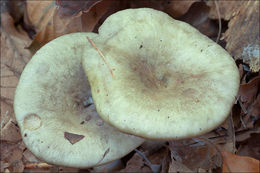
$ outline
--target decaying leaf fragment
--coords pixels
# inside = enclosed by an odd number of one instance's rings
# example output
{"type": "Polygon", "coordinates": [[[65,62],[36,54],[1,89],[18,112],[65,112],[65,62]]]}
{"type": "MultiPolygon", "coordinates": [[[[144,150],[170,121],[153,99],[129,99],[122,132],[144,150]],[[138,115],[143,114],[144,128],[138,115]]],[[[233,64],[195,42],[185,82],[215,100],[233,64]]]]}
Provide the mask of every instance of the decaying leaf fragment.
{"type": "Polygon", "coordinates": [[[169,146],[171,153],[172,160],[173,164],[177,164],[172,169],[177,169],[177,171],[181,171],[180,170],[184,171],[188,169],[193,171],[197,171],[200,169],[210,170],[221,166],[221,162],[220,153],[212,146],[207,144],[202,141],[198,141],[196,142],[192,140],[184,140],[180,141],[171,141],[169,142],[169,146]]]}
{"type": "Polygon", "coordinates": [[[75,144],[76,143],[85,137],[84,135],[80,135],[72,133],[66,132],[64,132],[64,136],[71,144],[75,144]]]}
{"type": "Polygon", "coordinates": [[[252,105],[251,110],[250,108],[249,114],[254,117],[256,118],[254,119],[256,119],[260,118],[260,95],[259,93],[256,99],[252,105]]]}
{"type": "Polygon", "coordinates": [[[243,107],[246,114],[248,111],[249,106],[253,103],[257,96],[257,93],[259,89],[260,83],[260,76],[258,76],[252,79],[252,80],[245,84],[241,84],[240,87],[238,94],[238,97],[240,101],[241,107],[243,107]]]}
{"type": "Polygon", "coordinates": [[[222,172],[251,172],[251,173],[255,172],[259,172],[260,170],[260,161],[249,157],[241,156],[236,155],[226,151],[222,151],[223,161],[223,168],[222,172]]]}
{"type": "MultiPolygon", "coordinates": [[[[259,6],[260,1],[217,1],[221,17],[226,20],[230,20],[228,25],[228,29],[225,33],[222,39],[224,39],[227,43],[226,48],[229,53],[236,59],[242,59],[244,63],[250,64],[250,69],[254,72],[260,71],[260,49],[259,44],[260,46],[259,29],[259,6]]],[[[214,2],[211,1],[207,4],[211,6],[211,17],[215,19],[218,18],[217,11],[214,2]]]]}
{"type": "Polygon", "coordinates": [[[110,7],[112,1],[108,0],[84,1],[57,1],[56,4],[54,0],[52,1],[27,1],[27,9],[26,13],[27,19],[27,25],[30,25],[35,28],[36,32],[34,39],[29,48],[33,50],[34,48],[38,49],[48,42],[62,35],[70,33],[79,32],[87,32],[92,31],[99,20],[107,11],[110,7]]]}

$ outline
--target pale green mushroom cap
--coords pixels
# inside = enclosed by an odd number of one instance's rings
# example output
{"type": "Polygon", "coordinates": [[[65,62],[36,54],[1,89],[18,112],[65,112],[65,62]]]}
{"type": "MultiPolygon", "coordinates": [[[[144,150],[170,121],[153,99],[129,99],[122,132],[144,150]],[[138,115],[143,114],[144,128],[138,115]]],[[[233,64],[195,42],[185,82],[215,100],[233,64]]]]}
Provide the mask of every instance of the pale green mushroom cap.
{"type": "Polygon", "coordinates": [[[16,118],[22,134],[23,140],[29,150],[39,158],[49,163],[66,166],[83,168],[90,167],[106,163],[122,157],[127,154],[140,145],[144,141],[141,138],[121,133],[113,127],[103,122],[96,112],[94,105],[87,107],[86,102],[91,94],[89,85],[81,64],[81,59],[84,51],[91,46],[86,37],[94,38],[97,35],[93,33],[76,33],[63,36],[56,39],[47,44],[38,51],[27,65],[22,74],[15,94],[14,107],[16,118]]]}
{"type": "Polygon", "coordinates": [[[165,13],[151,9],[145,8],[139,9],[129,9],[118,12],[108,17],[99,29],[99,36],[93,38],[93,41],[106,58],[106,63],[94,48],[88,49],[83,57],[83,66],[90,82],[92,94],[97,110],[102,118],[107,122],[124,132],[151,139],[179,139],[198,136],[212,130],[221,124],[229,114],[239,87],[239,74],[235,63],[231,56],[220,46],[188,24],[173,19],[165,13]]]}

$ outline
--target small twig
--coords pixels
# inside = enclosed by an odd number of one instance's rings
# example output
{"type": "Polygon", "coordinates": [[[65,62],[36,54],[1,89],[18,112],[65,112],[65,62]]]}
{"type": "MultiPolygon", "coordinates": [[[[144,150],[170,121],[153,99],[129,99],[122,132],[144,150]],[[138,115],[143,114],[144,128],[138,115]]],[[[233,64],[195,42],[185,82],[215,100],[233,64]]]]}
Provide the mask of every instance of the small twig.
{"type": "Polygon", "coordinates": [[[201,140],[205,142],[211,146],[213,146],[217,152],[221,159],[221,164],[223,164],[221,165],[226,164],[228,171],[229,172],[231,172],[229,166],[225,163],[224,162],[223,156],[220,149],[219,150],[218,146],[213,143],[208,139],[204,137],[198,137],[196,138],[192,138],[196,140],[196,139],[201,140]]]}
{"type": "Polygon", "coordinates": [[[14,77],[15,76],[19,79],[21,75],[21,71],[20,73],[18,70],[11,66],[7,64],[4,64],[8,69],[14,73],[14,77]]]}
{"type": "Polygon", "coordinates": [[[8,105],[12,106],[13,104],[13,102],[12,104],[13,100],[9,98],[2,96],[0,98],[1,102],[2,101],[8,105]]]}
{"type": "Polygon", "coordinates": [[[161,166],[156,164],[152,164],[143,153],[136,149],[133,150],[140,155],[145,161],[147,165],[151,168],[153,173],[157,173],[161,171],[160,170],[161,166]]]}
{"type": "Polygon", "coordinates": [[[4,86],[0,85],[0,88],[16,88],[16,86],[4,86]]]}
{"type": "Polygon", "coordinates": [[[105,57],[102,52],[98,49],[94,42],[87,36],[87,38],[91,45],[97,50],[99,54],[102,58],[105,63],[109,69],[110,72],[113,78],[114,78],[114,75],[112,70],[107,62],[105,57]]]}
{"type": "Polygon", "coordinates": [[[235,136],[235,132],[233,118],[233,114],[231,110],[231,113],[229,117],[228,118],[228,132],[227,130],[228,134],[230,140],[231,139],[233,147],[232,149],[232,153],[235,153],[236,151],[235,141],[236,142],[235,136]]]}
{"type": "Polygon", "coordinates": [[[244,106],[239,97],[238,101],[241,108],[244,114],[247,114],[248,112],[246,108],[244,106]]]}
{"type": "Polygon", "coordinates": [[[218,35],[216,41],[216,43],[218,43],[220,38],[222,26],[221,18],[218,4],[216,0],[214,0],[214,2],[215,4],[218,17],[218,21],[219,27],[218,35]]]}
{"type": "Polygon", "coordinates": [[[3,78],[16,77],[13,75],[4,75],[0,76],[2,78],[3,78]]]}
{"type": "Polygon", "coordinates": [[[25,165],[25,169],[34,169],[38,168],[43,169],[48,169],[53,167],[53,165],[50,165],[46,163],[29,163],[25,165]]]}

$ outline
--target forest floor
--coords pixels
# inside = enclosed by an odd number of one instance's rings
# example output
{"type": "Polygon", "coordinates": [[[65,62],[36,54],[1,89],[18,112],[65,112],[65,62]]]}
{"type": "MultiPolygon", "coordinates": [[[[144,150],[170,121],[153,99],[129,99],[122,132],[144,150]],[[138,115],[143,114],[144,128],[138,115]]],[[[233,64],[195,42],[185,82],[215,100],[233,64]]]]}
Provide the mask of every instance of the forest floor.
{"type": "MultiPolygon", "coordinates": [[[[132,0],[128,1],[110,0],[76,1],[41,1],[21,0],[11,1],[3,0],[1,4],[1,127],[1,159],[0,164],[1,172],[90,172],[94,169],[80,169],[51,165],[35,157],[26,147],[22,140],[14,114],[13,107],[14,93],[21,74],[25,66],[35,52],[46,43],[61,35],[76,32],[97,32],[98,28],[108,16],[120,10],[132,8],[148,7],[164,11],[177,20],[181,20],[190,24],[227,50],[234,59],[240,72],[240,88],[230,115],[224,123],[216,129],[200,137],[180,141],[148,142],[137,149],[142,152],[145,157],[134,151],[121,159],[120,165],[117,171],[124,172],[154,172],[153,165],[160,165],[160,172],[259,172],[260,148],[260,71],[259,6],[259,1],[201,1],[197,0],[181,1],[132,0]],[[151,163],[149,165],[147,158],[151,163]]],[[[107,168],[102,168],[105,173],[107,168]]]]}

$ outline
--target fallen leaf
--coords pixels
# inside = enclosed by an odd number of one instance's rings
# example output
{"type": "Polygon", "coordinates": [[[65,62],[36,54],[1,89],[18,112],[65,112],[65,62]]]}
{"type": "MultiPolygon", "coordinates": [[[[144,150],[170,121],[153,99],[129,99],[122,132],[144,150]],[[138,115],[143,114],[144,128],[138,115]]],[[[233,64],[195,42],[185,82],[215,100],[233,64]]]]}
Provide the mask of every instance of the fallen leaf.
{"type": "Polygon", "coordinates": [[[2,1],[0,2],[1,4],[1,13],[6,11],[13,17],[15,22],[19,22],[23,17],[25,7],[25,3],[24,0],[17,0],[15,1],[2,1]]]}
{"type": "MultiPolygon", "coordinates": [[[[228,29],[225,33],[222,39],[223,39],[227,42],[226,47],[227,51],[236,59],[241,59],[245,63],[249,64],[250,68],[254,73],[260,70],[260,49],[259,44],[260,46],[259,31],[259,1],[216,1],[218,5],[221,18],[226,20],[230,20],[228,24],[228,29]]],[[[208,5],[212,7],[210,14],[211,18],[218,18],[216,7],[213,1],[209,1],[208,5]]]]}
{"type": "Polygon", "coordinates": [[[259,160],[254,159],[249,157],[241,156],[236,155],[229,152],[223,150],[221,153],[222,153],[223,159],[223,163],[222,172],[235,172],[233,173],[242,172],[251,172],[251,173],[255,172],[259,172],[260,170],[260,164],[259,160]]]}
{"type": "Polygon", "coordinates": [[[135,153],[132,158],[128,161],[126,167],[123,169],[119,171],[122,172],[148,172],[151,170],[148,167],[147,168],[146,166],[144,171],[143,169],[145,165],[145,164],[144,160],[137,154],[139,153],[135,153]]]}
{"type": "MultiPolygon", "coordinates": [[[[181,17],[179,19],[190,24],[196,28],[202,33],[205,35],[206,35],[211,38],[217,38],[219,28],[218,27],[209,17],[209,13],[210,9],[204,2],[196,2],[198,3],[194,3],[186,13],[181,17]]],[[[172,1],[175,2],[191,2],[189,1],[172,1]]]]}
{"type": "Polygon", "coordinates": [[[21,140],[21,136],[19,130],[19,129],[14,122],[14,120],[13,119],[9,119],[9,120],[5,126],[3,127],[1,127],[1,137],[0,139],[2,140],[6,140],[4,141],[15,143],[21,140]]]}
{"type": "Polygon", "coordinates": [[[173,17],[176,18],[180,17],[186,13],[189,9],[193,3],[198,2],[198,0],[191,0],[187,1],[168,1],[168,3],[166,7],[165,12],[169,14],[173,17]]]}
{"type": "Polygon", "coordinates": [[[246,156],[254,158],[260,160],[260,132],[258,128],[258,132],[256,131],[249,134],[249,138],[244,139],[244,141],[241,141],[236,144],[240,147],[239,148],[237,154],[241,155],[242,156],[246,156]]]}
{"type": "Polygon", "coordinates": [[[49,22],[52,17],[55,10],[56,9],[55,2],[54,0],[49,0],[51,1],[26,1],[25,21],[25,23],[27,26],[31,26],[36,32],[37,33],[44,29],[49,22]]]}
{"type": "Polygon", "coordinates": [[[24,165],[22,161],[23,160],[16,160],[16,161],[12,163],[12,164],[9,168],[11,172],[20,173],[22,173],[24,169],[24,165]]]}
{"type": "Polygon", "coordinates": [[[102,1],[102,0],[83,1],[81,0],[70,0],[66,1],[60,0],[56,0],[56,3],[58,6],[59,15],[66,17],[68,16],[72,16],[77,14],[81,11],[87,12],[94,6],[98,3],[102,1]]]}
{"type": "Polygon", "coordinates": [[[167,13],[174,18],[178,18],[185,14],[189,9],[193,3],[200,1],[198,0],[180,1],[162,1],[154,0],[146,1],[132,0],[128,2],[130,4],[126,4],[122,5],[122,7],[127,8],[152,8],[158,10],[163,11],[166,13],[167,13]]]}
{"type": "Polygon", "coordinates": [[[4,172],[5,169],[9,167],[10,163],[2,161],[0,161],[0,172],[4,172]]]}
{"type": "Polygon", "coordinates": [[[193,171],[187,167],[183,164],[177,161],[173,160],[172,161],[169,167],[168,173],[179,172],[195,172],[193,171]]]}
{"type": "Polygon", "coordinates": [[[174,160],[184,165],[193,171],[197,171],[200,168],[208,170],[216,168],[221,166],[221,159],[219,155],[220,155],[216,149],[216,146],[212,147],[214,146],[209,145],[203,141],[198,141],[198,142],[191,140],[183,140],[179,141],[170,141],[169,144],[170,152],[171,150],[172,161],[174,160]]]}
{"type": "Polygon", "coordinates": [[[29,60],[31,58],[31,54],[28,50],[24,49],[31,41],[26,32],[22,29],[20,25],[16,27],[13,19],[8,12],[2,12],[1,15],[1,128],[3,128],[10,119],[14,120],[13,105],[12,107],[15,89],[19,79],[19,77],[25,65],[29,60]]]}
{"type": "Polygon", "coordinates": [[[238,15],[239,11],[241,7],[244,3],[243,1],[217,1],[217,6],[219,7],[216,7],[216,3],[213,1],[207,1],[206,3],[210,8],[210,10],[209,17],[213,19],[218,19],[220,14],[220,17],[227,21],[229,20],[236,15],[238,15]],[[219,13],[218,15],[218,11],[219,9],[219,13]]]}
{"type": "Polygon", "coordinates": [[[258,90],[259,90],[260,82],[260,76],[258,76],[254,78],[247,83],[245,84],[241,84],[239,89],[237,97],[239,98],[241,105],[242,103],[241,107],[244,107],[246,112],[245,113],[249,112],[248,111],[249,106],[253,103],[256,98],[258,90]]]}
{"type": "Polygon", "coordinates": [[[23,156],[25,160],[25,162],[29,162],[33,163],[37,162],[35,163],[39,162],[38,163],[41,161],[37,158],[35,158],[37,157],[33,155],[32,152],[31,152],[27,149],[23,152],[23,156]]]}
{"type": "Polygon", "coordinates": [[[255,121],[256,120],[260,118],[260,92],[257,97],[252,105],[252,106],[249,111],[249,115],[253,117],[254,117],[255,121]]]}
{"type": "Polygon", "coordinates": [[[91,32],[100,19],[107,11],[110,7],[113,1],[109,0],[105,0],[101,1],[100,0],[88,2],[86,1],[57,1],[59,8],[55,4],[55,0],[51,1],[35,1],[27,3],[27,12],[28,20],[32,26],[36,28],[36,34],[33,41],[29,47],[33,52],[37,50],[45,44],[50,41],[62,35],[77,32],[91,32]],[[84,4],[84,7],[79,5],[84,4]]]}
{"type": "Polygon", "coordinates": [[[64,132],[64,136],[66,140],[67,139],[72,145],[78,142],[84,138],[86,136],[77,134],[66,132],[64,132]]]}

